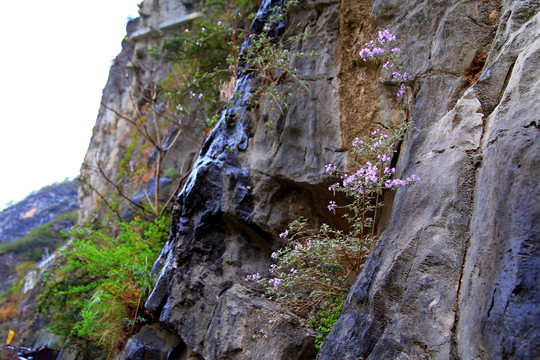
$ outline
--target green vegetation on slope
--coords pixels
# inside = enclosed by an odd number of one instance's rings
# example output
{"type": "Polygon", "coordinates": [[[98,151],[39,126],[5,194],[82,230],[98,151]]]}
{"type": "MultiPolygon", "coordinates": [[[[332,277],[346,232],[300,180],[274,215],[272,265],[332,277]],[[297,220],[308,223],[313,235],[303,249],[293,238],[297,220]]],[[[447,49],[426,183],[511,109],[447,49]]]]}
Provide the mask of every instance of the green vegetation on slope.
{"type": "Polygon", "coordinates": [[[60,336],[65,343],[69,338],[69,346],[76,346],[85,351],[93,349],[105,357],[120,349],[129,336],[139,329],[141,324],[147,322],[149,318],[144,309],[144,303],[151,291],[154,279],[151,274],[151,269],[168,235],[170,216],[165,216],[153,221],[144,221],[137,219],[130,222],[119,222],[106,229],[89,226],[77,227],[68,234],[72,239],[67,247],[61,251],[62,256],[45,278],[46,288],[39,298],[38,312],[46,316],[50,321],[49,331],[60,336]]]}

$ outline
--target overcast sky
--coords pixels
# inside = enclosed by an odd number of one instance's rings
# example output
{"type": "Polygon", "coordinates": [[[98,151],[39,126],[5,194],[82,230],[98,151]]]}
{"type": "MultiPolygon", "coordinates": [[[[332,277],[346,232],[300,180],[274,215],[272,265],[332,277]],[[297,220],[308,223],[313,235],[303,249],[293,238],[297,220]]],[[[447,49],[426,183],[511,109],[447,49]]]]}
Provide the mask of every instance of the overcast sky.
{"type": "Polygon", "coordinates": [[[52,183],[77,176],[89,143],[99,106],[102,90],[106,82],[111,61],[120,51],[128,17],[136,17],[140,0],[99,0],[87,1],[65,0],[28,0],[24,1],[6,1],[2,3],[0,74],[0,210],[9,201],[19,201],[31,192],[52,183]]]}

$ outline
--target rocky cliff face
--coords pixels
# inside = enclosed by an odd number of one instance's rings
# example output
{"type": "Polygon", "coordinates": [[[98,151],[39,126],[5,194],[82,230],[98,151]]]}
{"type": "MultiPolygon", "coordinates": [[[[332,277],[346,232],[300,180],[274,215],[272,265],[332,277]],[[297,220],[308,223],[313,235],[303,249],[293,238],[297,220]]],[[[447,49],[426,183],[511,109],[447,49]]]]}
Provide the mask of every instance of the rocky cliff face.
{"type": "MultiPolygon", "coordinates": [[[[123,50],[114,61],[110,71],[108,80],[103,92],[100,108],[88,150],[81,168],[81,174],[86,186],[79,187],[79,201],[81,205],[80,220],[90,220],[92,210],[101,214],[106,202],[111,203],[116,192],[115,184],[120,186],[127,197],[136,199],[142,188],[140,183],[130,184],[119,177],[121,165],[129,146],[134,143],[141,147],[144,140],[130,120],[137,119],[144,104],[142,93],[148,91],[149,87],[157,84],[167,76],[169,67],[154,60],[148,56],[148,50],[153,47],[158,48],[163,41],[183,30],[190,20],[189,15],[195,9],[192,2],[147,0],[140,3],[140,17],[127,23],[127,35],[122,44],[123,50]],[[99,172],[99,166],[110,181],[99,172]]],[[[198,139],[180,134],[162,164],[163,169],[173,168],[177,170],[181,178],[189,172],[201,144],[198,139]]],[[[162,195],[167,196],[176,189],[177,185],[172,179],[162,177],[162,195]]],[[[150,152],[144,152],[138,161],[151,169],[154,161],[150,152]]],[[[170,131],[166,134],[169,138],[175,137],[179,127],[171,127],[170,131]]],[[[144,185],[151,188],[148,183],[144,185]]]]}
{"type": "MultiPolygon", "coordinates": [[[[21,201],[5,209],[0,212],[0,245],[12,242],[12,241],[23,237],[34,229],[42,225],[49,223],[61,215],[77,209],[77,184],[73,181],[64,181],[64,182],[47,186],[34,193],[31,194],[21,201]]],[[[15,279],[15,268],[22,262],[20,254],[9,250],[0,253],[0,292],[6,291],[15,279]]]]}
{"type": "Polygon", "coordinates": [[[539,165],[538,74],[540,19],[538,2],[501,1],[433,2],[426,3],[409,1],[404,5],[391,1],[374,1],[370,18],[382,27],[388,27],[405,39],[403,62],[415,75],[414,87],[415,95],[412,118],[417,130],[410,133],[400,155],[399,166],[401,173],[418,175],[423,179],[419,185],[398,191],[393,205],[391,219],[364,271],[357,280],[348,298],[345,311],[321,349],[319,359],[398,359],[478,359],[535,358],[540,356],[539,302],[540,293],[536,285],[540,268],[538,184],[539,165]],[[475,78],[471,79],[472,71],[484,58],[486,63],[475,78]]]}
{"type": "MultiPolygon", "coordinates": [[[[37,287],[41,275],[49,266],[54,257],[48,253],[54,251],[61,241],[60,231],[68,231],[74,224],[75,220],[73,216],[66,216],[77,210],[77,183],[73,181],[65,181],[61,183],[49,185],[30,195],[23,200],[7,208],[0,213],[0,238],[4,243],[0,250],[0,333],[6,337],[9,330],[16,331],[16,336],[13,345],[25,345],[30,346],[38,338],[38,333],[43,327],[41,320],[35,318],[36,298],[42,289],[37,287]]],[[[46,342],[50,343],[43,334],[39,336],[46,342]]],[[[43,345],[37,340],[37,345],[43,345]]]]}
{"type": "MultiPolygon", "coordinates": [[[[414,78],[409,85],[413,92],[411,119],[414,125],[403,144],[397,160],[399,176],[419,175],[421,183],[398,191],[380,224],[382,235],[362,274],[353,286],[342,315],[317,355],[319,359],[476,359],[534,358],[540,356],[540,292],[537,285],[540,271],[539,196],[539,60],[540,4],[535,1],[407,1],[307,0],[294,7],[275,31],[280,36],[293,35],[307,29],[313,36],[293,45],[293,50],[318,51],[316,59],[298,61],[299,75],[306,81],[309,91],[295,95],[290,108],[278,118],[273,128],[264,127],[264,119],[270,115],[265,105],[249,110],[243,97],[222,114],[221,120],[200,151],[190,177],[176,201],[170,238],[156,264],[157,284],[146,305],[175,339],[166,342],[181,359],[305,359],[314,357],[313,334],[294,317],[261,297],[261,289],[243,280],[246,275],[267,270],[271,253],[282,245],[278,235],[290,221],[300,215],[330,223],[338,221],[326,209],[328,184],[323,174],[325,164],[334,163],[344,170],[351,169],[345,151],[351,139],[380,127],[392,127],[399,106],[394,99],[395,89],[383,79],[381,69],[364,65],[357,54],[365,42],[375,37],[377,28],[387,28],[398,36],[402,48],[401,63],[414,78]]],[[[270,9],[283,1],[265,0],[250,31],[262,31],[270,9]]],[[[253,82],[250,73],[240,75],[236,90],[250,91],[253,82]]],[[[132,350],[121,355],[127,358],[145,358],[136,354],[144,340],[130,340],[132,350]]],[[[93,137],[101,136],[97,127],[93,137]]]]}

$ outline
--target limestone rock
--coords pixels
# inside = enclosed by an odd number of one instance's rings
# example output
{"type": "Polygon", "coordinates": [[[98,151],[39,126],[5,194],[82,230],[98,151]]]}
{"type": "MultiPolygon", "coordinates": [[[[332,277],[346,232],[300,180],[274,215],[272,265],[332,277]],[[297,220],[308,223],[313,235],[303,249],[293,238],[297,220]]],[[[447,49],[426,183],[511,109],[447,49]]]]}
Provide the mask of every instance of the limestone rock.
{"type": "MultiPolygon", "coordinates": [[[[196,2],[172,0],[165,1],[147,0],[140,4],[140,17],[127,23],[127,36],[122,42],[122,52],[114,59],[102,97],[97,119],[86,155],[81,168],[82,177],[86,185],[79,188],[79,201],[82,210],[79,215],[79,221],[88,220],[92,211],[99,213],[104,210],[104,201],[110,202],[117,193],[115,187],[98,170],[98,164],[110,180],[119,183],[125,195],[139,204],[145,197],[142,187],[146,186],[148,195],[154,196],[155,179],[148,179],[146,184],[129,184],[118,180],[120,165],[129,145],[134,141],[140,147],[145,142],[141,134],[137,135],[135,128],[127,119],[135,119],[145,103],[136,87],[148,90],[148,86],[155,85],[167,76],[169,69],[167,64],[156,64],[148,55],[148,50],[153,47],[159,48],[164,40],[173,36],[180,31],[178,26],[170,26],[171,21],[192,12],[196,2]],[[167,28],[161,29],[159,24],[170,24],[167,28]]],[[[181,177],[188,174],[201,144],[192,137],[180,133],[178,139],[165,155],[161,169],[175,169],[181,177]]],[[[179,182],[162,175],[160,182],[160,198],[165,202],[170,194],[175,193],[179,182]]],[[[150,169],[154,166],[155,160],[150,153],[142,155],[144,165],[150,169]]],[[[180,129],[171,125],[166,135],[170,139],[174,138],[180,129]]],[[[128,213],[122,214],[124,218],[129,217],[128,213]]],[[[189,125],[185,119],[178,119],[189,125]]],[[[126,200],[119,196],[121,202],[126,200]]]]}
{"type": "MultiPolygon", "coordinates": [[[[479,1],[446,5],[438,4],[435,10],[444,13],[432,40],[419,46],[432,48],[432,55],[444,46],[446,54],[456,54],[470,46],[470,54],[477,49],[488,49],[486,66],[477,83],[463,93],[453,79],[467,63],[444,61],[448,75],[439,75],[437,90],[430,79],[415,84],[416,94],[413,118],[420,131],[411,133],[399,161],[399,167],[405,175],[415,173],[423,180],[413,187],[397,191],[392,210],[392,217],[364,271],[357,280],[348,298],[345,310],[321,349],[318,359],[498,359],[515,358],[532,359],[540,356],[539,300],[540,293],[536,285],[540,268],[540,249],[538,219],[540,208],[538,201],[539,151],[538,50],[539,25],[538,5],[533,2],[503,2],[496,36],[487,48],[476,36],[467,38],[464,48],[460,34],[478,31],[478,20],[468,30],[462,21],[447,21],[453,12],[482,8],[484,4],[479,1]],[[432,110],[424,107],[437,101],[442,91],[448,94],[441,102],[451,104],[451,98],[460,97],[448,111],[436,104],[432,110]],[[443,43],[438,33],[450,36],[443,43]]],[[[386,25],[403,29],[409,26],[407,17],[432,5],[422,4],[408,8],[405,18],[392,17],[386,25]]],[[[388,5],[389,1],[375,1],[374,12],[388,5]]],[[[420,49],[413,46],[406,51],[409,56],[420,49]]],[[[439,60],[433,58],[434,70],[439,60]]],[[[432,38],[428,30],[423,36],[432,38]]]]}

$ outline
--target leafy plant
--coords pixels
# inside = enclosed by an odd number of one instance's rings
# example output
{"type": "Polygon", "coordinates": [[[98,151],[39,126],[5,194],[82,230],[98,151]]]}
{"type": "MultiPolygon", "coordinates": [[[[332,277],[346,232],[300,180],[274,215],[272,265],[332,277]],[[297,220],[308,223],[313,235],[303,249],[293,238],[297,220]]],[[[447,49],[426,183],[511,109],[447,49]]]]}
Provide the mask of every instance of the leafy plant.
{"type": "Polygon", "coordinates": [[[45,291],[39,297],[38,311],[50,319],[49,330],[62,338],[64,342],[69,338],[69,345],[83,348],[92,347],[98,348],[105,354],[112,354],[121,346],[128,336],[136,331],[139,325],[148,319],[143,306],[152,288],[153,282],[151,268],[168,234],[169,217],[164,217],[151,221],[144,221],[137,219],[128,223],[122,222],[112,225],[109,230],[88,226],[84,226],[73,229],[68,235],[73,238],[68,247],[62,250],[62,257],[51,272],[47,275],[45,291]]]}
{"type": "MultiPolygon", "coordinates": [[[[292,65],[295,58],[314,57],[315,52],[307,53],[289,51],[290,44],[310,35],[306,33],[279,40],[275,37],[275,28],[279,22],[284,20],[285,13],[298,1],[291,0],[272,9],[272,14],[259,34],[246,31],[246,19],[251,19],[254,14],[248,17],[246,11],[233,13],[231,6],[235,2],[229,2],[228,8],[217,15],[196,22],[193,28],[180,36],[164,43],[162,57],[181,65],[182,72],[175,72],[171,75],[169,83],[180,84],[188,91],[176,91],[179,109],[189,112],[189,104],[196,100],[206,102],[207,119],[211,119],[210,124],[214,123],[217,118],[216,113],[224,107],[232,96],[251,96],[253,106],[260,105],[265,101],[283,113],[289,106],[289,102],[297,87],[309,91],[302,80],[296,76],[296,70],[292,65]],[[256,73],[257,82],[254,94],[233,93],[238,71],[256,73]],[[247,35],[247,46],[240,48],[247,35]]],[[[272,118],[266,123],[271,126],[272,118]]],[[[253,8],[249,5],[245,10],[253,8]]]]}

